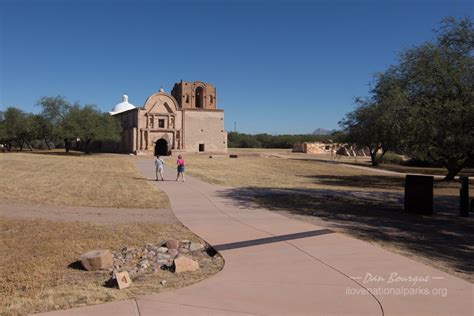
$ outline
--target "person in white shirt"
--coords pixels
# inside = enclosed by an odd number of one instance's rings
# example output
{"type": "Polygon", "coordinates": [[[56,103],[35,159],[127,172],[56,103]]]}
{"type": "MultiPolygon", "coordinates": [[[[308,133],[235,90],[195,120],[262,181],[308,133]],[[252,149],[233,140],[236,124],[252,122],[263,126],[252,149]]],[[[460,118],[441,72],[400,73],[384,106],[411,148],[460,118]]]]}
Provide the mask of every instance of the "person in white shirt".
{"type": "Polygon", "coordinates": [[[159,179],[160,176],[161,178],[161,180],[164,181],[163,174],[163,170],[164,162],[159,155],[157,155],[155,160],[156,174],[156,181],[160,180],[159,179]]]}

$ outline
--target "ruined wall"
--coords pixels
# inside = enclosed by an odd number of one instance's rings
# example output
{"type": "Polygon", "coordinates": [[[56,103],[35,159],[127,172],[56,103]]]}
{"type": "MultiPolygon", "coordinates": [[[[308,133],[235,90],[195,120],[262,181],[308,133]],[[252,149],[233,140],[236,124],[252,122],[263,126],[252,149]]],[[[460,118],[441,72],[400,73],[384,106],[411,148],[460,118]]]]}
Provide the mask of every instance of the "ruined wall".
{"type": "Polygon", "coordinates": [[[303,143],[297,143],[293,145],[293,152],[300,152],[312,154],[315,154],[330,153],[337,148],[338,144],[315,142],[309,143],[311,142],[305,142],[303,143]]]}
{"type": "Polygon", "coordinates": [[[367,148],[361,148],[348,144],[334,143],[312,142],[306,142],[302,143],[294,143],[292,152],[299,152],[311,154],[335,154],[345,156],[368,156],[369,152],[367,148]]]}
{"type": "Polygon", "coordinates": [[[332,149],[334,145],[332,144],[328,144],[322,143],[316,142],[318,143],[304,143],[304,152],[307,153],[314,154],[331,153],[332,149]]]}

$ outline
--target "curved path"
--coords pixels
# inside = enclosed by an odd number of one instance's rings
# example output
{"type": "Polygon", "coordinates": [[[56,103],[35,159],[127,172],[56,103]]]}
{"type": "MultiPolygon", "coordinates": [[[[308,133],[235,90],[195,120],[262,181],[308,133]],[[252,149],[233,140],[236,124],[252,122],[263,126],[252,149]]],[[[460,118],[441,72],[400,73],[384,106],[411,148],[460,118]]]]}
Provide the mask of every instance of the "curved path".
{"type": "MultiPolygon", "coordinates": [[[[266,210],[255,208],[249,209],[241,208],[237,202],[224,196],[223,192],[232,189],[220,187],[188,177],[185,183],[172,181],[156,182],[157,186],[169,196],[175,214],[184,224],[218,250],[225,259],[224,269],[216,275],[199,283],[171,292],[150,295],[130,300],[51,313],[51,315],[273,315],[473,315],[473,285],[463,280],[367,243],[307,223],[296,221],[266,210]]],[[[151,159],[135,160],[138,168],[147,178],[154,179],[154,167],[151,159]]],[[[174,171],[167,169],[164,176],[172,180],[175,176],[174,171]]]]}

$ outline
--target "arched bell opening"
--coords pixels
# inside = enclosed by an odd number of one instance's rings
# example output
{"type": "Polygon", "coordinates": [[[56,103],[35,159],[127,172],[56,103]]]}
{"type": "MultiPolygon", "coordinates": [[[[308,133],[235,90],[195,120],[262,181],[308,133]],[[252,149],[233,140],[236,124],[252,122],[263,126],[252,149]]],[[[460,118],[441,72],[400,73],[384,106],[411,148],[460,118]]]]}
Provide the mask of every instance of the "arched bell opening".
{"type": "Polygon", "coordinates": [[[195,107],[198,108],[203,108],[204,100],[204,92],[202,87],[197,87],[195,91],[195,107]]]}

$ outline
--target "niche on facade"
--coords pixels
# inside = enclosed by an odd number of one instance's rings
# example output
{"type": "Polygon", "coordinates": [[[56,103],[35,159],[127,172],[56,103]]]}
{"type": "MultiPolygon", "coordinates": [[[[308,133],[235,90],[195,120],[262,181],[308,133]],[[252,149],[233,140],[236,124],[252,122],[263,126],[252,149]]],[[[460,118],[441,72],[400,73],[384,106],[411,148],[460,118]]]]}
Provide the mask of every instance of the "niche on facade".
{"type": "Polygon", "coordinates": [[[165,128],[165,120],[163,119],[158,119],[158,127],[161,128],[165,128]]]}

